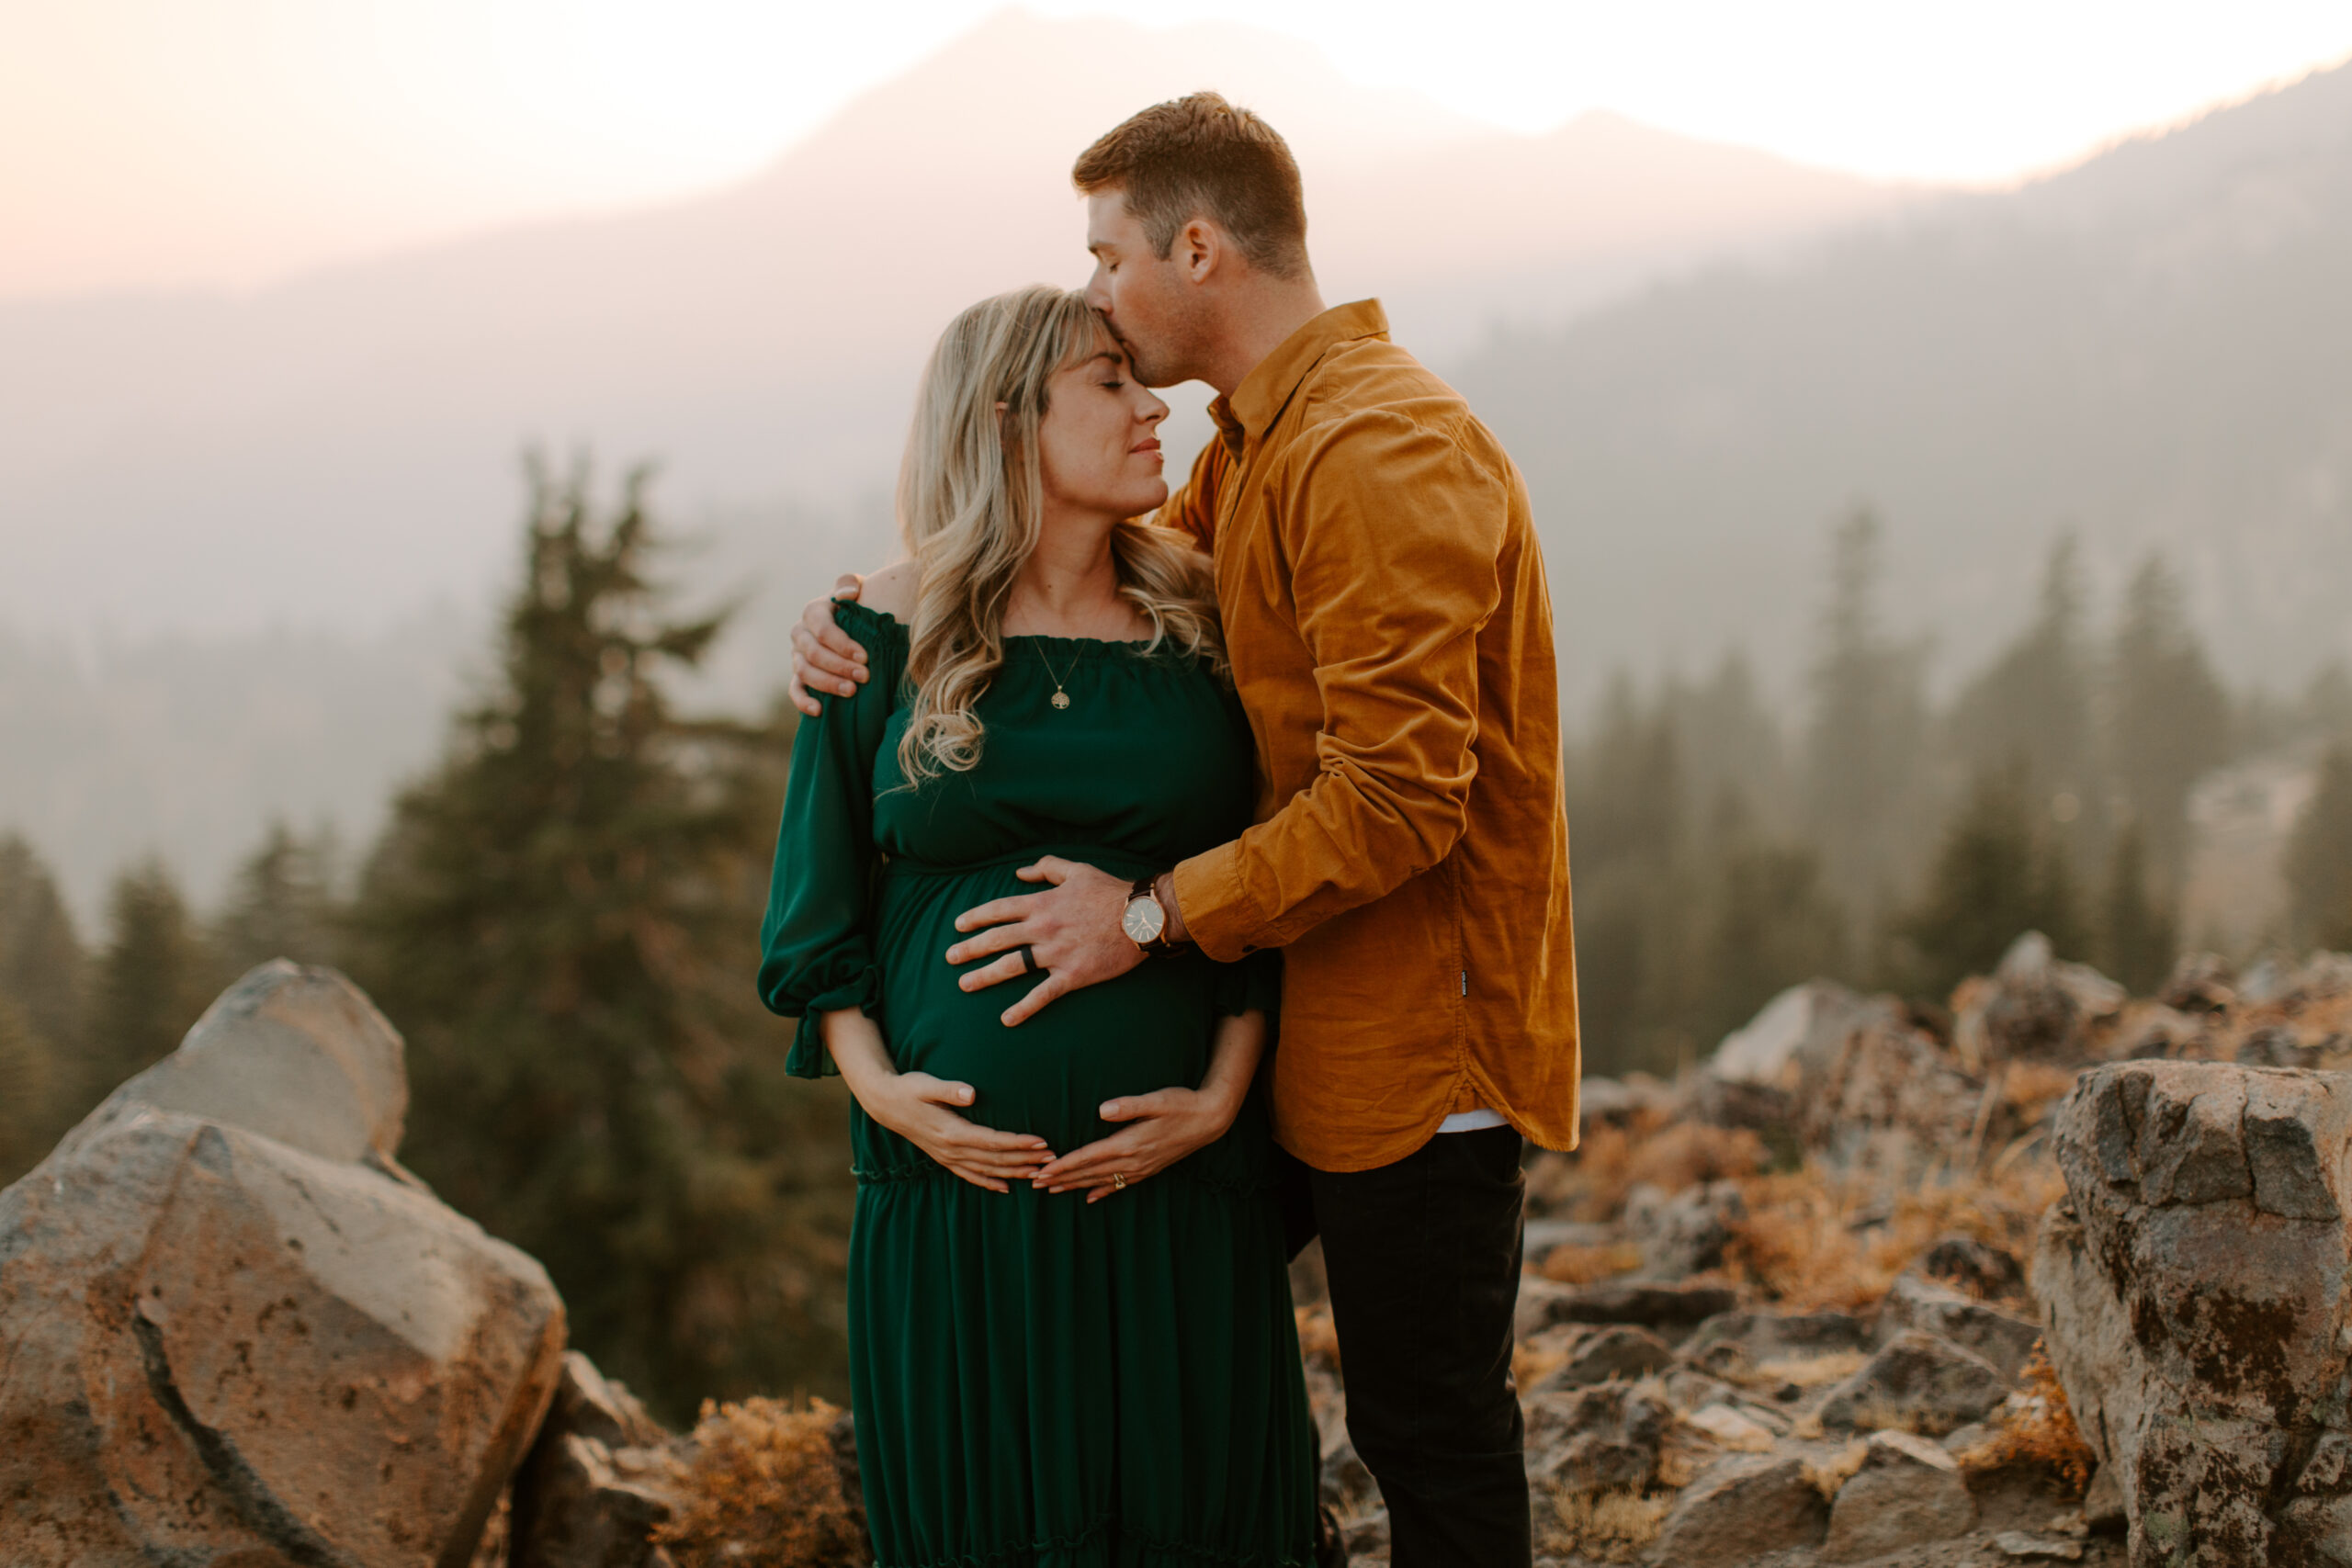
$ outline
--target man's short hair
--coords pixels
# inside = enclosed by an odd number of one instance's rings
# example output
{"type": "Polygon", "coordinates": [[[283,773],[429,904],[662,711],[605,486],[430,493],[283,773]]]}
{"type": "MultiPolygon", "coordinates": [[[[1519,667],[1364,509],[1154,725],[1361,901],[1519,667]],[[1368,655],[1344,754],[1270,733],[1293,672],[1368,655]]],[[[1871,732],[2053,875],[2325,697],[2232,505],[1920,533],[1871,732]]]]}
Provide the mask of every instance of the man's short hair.
{"type": "Polygon", "coordinates": [[[1206,216],[1225,230],[1252,265],[1283,278],[1299,277],[1307,270],[1304,193],[1296,164],[1283,139],[1262,118],[1205,90],[1145,108],[1101,138],[1079,158],[1071,173],[1076,186],[1088,195],[1118,188],[1159,258],[1167,259],[1183,225],[1206,216]]]}

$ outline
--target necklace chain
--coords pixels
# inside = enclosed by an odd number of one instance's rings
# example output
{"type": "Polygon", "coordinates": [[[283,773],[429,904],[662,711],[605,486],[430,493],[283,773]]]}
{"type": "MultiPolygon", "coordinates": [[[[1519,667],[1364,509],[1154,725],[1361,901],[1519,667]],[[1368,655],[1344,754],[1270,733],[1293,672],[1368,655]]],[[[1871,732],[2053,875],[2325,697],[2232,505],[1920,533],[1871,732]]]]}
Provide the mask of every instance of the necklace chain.
{"type": "MultiPolygon", "coordinates": [[[[1056,673],[1050,661],[1046,660],[1042,644],[1033,644],[1041,663],[1055,684],[1056,690],[1050,701],[1052,706],[1057,710],[1067,710],[1071,705],[1071,700],[1066,690],[1063,677],[1056,673]]],[[[1076,666],[1074,662],[1070,671],[1074,676],[1076,666]]]]}

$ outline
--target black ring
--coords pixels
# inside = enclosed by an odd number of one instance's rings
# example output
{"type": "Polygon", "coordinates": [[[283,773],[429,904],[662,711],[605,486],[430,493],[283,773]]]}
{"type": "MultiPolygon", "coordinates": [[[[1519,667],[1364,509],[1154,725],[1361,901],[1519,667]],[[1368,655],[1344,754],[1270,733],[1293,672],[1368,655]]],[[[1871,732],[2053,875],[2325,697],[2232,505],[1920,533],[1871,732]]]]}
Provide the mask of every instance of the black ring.
{"type": "Polygon", "coordinates": [[[1024,965],[1024,975],[1033,976],[1046,974],[1046,970],[1036,963],[1033,947],[1028,944],[1022,944],[1017,950],[1022,955],[1024,965]]]}

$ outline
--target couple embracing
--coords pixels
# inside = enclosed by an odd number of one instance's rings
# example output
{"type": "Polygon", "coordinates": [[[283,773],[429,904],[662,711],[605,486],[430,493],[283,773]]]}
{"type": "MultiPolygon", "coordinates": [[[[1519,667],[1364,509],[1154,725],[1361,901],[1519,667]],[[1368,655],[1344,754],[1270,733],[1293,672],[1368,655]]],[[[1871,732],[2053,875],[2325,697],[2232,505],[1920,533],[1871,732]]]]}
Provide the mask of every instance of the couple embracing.
{"type": "Polygon", "coordinates": [[[1285,1260],[1320,1234],[1354,1444],[1387,1502],[1395,1568],[1526,1565],[1532,1528],[1510,1356],[1521,1248],[1522,1144],[1570,1148],[1577,1131],[1577,1021],[1551,612],[1522,479],[1455,392],[1390,343],[1376,302],[1324,308],[1307,260],[1301,181],[1284,142],[1260,118],[1203,93],[1145,110],[1101,139],[1075,165],[1097,269],[1082,295],[1039,287],[982,301],[949,325],[925,371],[897,497],[910,558],[811,611],[797,638],[801,705],[759,975],[767,1005],[799,1021],[789,1066],[848,1081],[858,1190],[848,1285],[857,1449],[879,1568],[1308,1568],[1337,1551],[1317,1507],[1317,1439],[1305,1397],[1285,1260]],[[1160,473],[1159,388],[1193,378],[1216,388],[1214,439],[1173,493],[1160,473]]]}

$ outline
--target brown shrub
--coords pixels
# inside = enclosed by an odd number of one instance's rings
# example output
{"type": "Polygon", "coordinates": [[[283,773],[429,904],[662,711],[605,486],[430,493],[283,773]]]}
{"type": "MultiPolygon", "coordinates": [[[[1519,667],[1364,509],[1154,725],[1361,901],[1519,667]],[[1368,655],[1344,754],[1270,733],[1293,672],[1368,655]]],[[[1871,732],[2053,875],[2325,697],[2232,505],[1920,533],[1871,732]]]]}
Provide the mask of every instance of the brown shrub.
{"type": "Polygon", "coordinates": [[[1550,1519],[1541,1521],[1538,1544],[1544,1552],[1580,1555],[1589,1561],[1611,1563],[1631,1562],[1656,1538],[1674,1499],[1670,1495],[1617,1491],[1581,1495],[1556,1490],[1550,1494],[1550,1519]]]}
{"type": "Polygon", "coordinates": [[[2031,1471],[2051,1476],[2069,1496],[2081,1496],[2096,1466],[2098,1457],[2082,1438],[2058,1379],[2042,1346],[2037,1345],[2021,1375],[2021,1391],[2004,1404],[1991,1437],[1957,1457],[1965,1470],[1979,1473],[2007,1470],[2031,1471]]]}
{"type": "Polygon", "coordinates": [[[1748,1215],[1735,1224],[1725,1259],[1730,1272],[1790,1307],[1856,1310],[1878,1301],[1895,1278],[1940,1235],[1957,1231],[2023,1257],[2041,1216],[2064,1191],[2063,1179],[2046,1156],[1996,1159],[1984,1176],[1903,1190],[1890,1202],[1879,1182],[1832,1178],[1812,1164],[1797,1172],[1755,1177],[1740,1184],[1748,1215]]]}
{"type": "Polygon", "coordinates": [[[1625,1124],[1601,1123],[1587,1129],[1574,1155],[1544,1156],[1529,1172],[1531,1209],[1586,1222],[1603,1223],[1617,1218],[1633,1186],[1649,1182],[1672,1194],[1703,1182],[1751,1175],[1767,1168],[1770,1155],[1758,1134],[1747,1129],[1726,1129],[1698,1122],[1666,1122],[1661,1113],[1645,1111],[1625,1124]]]}
{"type": "Polygon", "coordinates": [[[655,1543],[667,1547],[681,1568],[854,1568],[870,1561],[861,1499],[847,1495],[830,1436],[840,1411],[813,1398],[803,1408],[786,1401],[754,1398],[739,1404],[705,1402],[678,1483],[682,1501],[676,1515],[654,1532],[655,1543]]]}
{"type": "Polygon", "coordinates": [[[1546,1279],[1569,1285],[1586,1285],[1610,1279],[1639,1268],[1643,1260],[1640,1248],[1627,1242],[1596,1247],[1566,1243],[1555,1247],[1544,1257],[1539,1271],[1546,1279]]]}
{"type": "Polygon", "coordinates": [[[1339,1345],[1334,1320],[1329,1308],[1306,1306],[1295,1308],[1296,1330],[1303,1357],[1328,1356],[1336,1367],[1339,1359],[1339,1345]]]}

